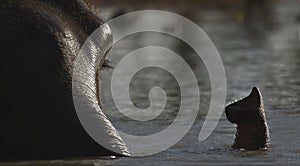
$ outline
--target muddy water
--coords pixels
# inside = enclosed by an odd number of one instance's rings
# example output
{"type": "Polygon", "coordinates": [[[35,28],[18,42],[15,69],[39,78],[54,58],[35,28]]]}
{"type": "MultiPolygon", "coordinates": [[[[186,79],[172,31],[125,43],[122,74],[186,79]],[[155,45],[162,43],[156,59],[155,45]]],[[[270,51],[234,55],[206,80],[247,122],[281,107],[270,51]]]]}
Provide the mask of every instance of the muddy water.
{"type": "MultiPolygon", "coordinates": [[[[150,33],[137,34],[124,39],[115,45],[110,53],[111,65],[116,65],[126,54],[140,47],[150,45],[157,45],[174,50],[188,62],[196,74],[200,90],[201,98],[199,113],[193,126],[186,136],[174,146],[163,152],[147,157],[121,158],[113,160],[99,159],[85,159],[4,163],[0,165],[135,165],[254,165],[281,165],[285,164],[300,165],[300,127],[299,123],[300,117],[300,103],[299,99],[300,91],[300,22],[296,20],[300,12],[300,6],[297,1],[275,1],[272,5],[272,13],[266,18],[257,15],[243,24],[222,11],[214,10],[207,10],[203,12],[195,12],[193,16],[194,20],[209,36],[217,47],[224,64],[227,80],[227,102],[246,96],[253,86],[258,86],[263,93],[266,114],[271,136],[271,148],[267,150],[253,151],[242,151],[232,150],[230,147],[234,140],[235,126],[227,121],[224,114],[213,133],[203,142],[198,142],[198,135],[207,112],[210,99],[210,83],[207,72],[202,62],[193,51],[193,50],[183,43],[172,37],[160,34],[150,33]]],[[[112,69],[103,70],[102,77],[103,109],[116,127],[123,132],[136,135],[149,135],[165,129],[176,117],[180,101],[180,89],[174,77],[164,70],[153,68],[148,68],[136,73],[130,84],[130,97],[135,106],[142,108],[149,106],[148,94],[150,89],[155,86],[162,87],[168,96],[168,101],[163,113],[155,119],[147,122],[141,122],[130,120],[119,113],[113,102],[109,91],[112,69]]],[[[195,99],[190,98],[191,102],[195,99]]]]}

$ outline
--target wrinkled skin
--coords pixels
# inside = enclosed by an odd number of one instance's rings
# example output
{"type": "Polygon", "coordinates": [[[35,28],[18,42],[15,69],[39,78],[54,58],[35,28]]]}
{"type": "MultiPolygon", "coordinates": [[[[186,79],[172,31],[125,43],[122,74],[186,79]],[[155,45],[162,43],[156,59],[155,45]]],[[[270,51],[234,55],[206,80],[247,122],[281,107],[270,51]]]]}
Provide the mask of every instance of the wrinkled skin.
{"type": "Polygon", "coordinates": [[[263,99],[261,94],[258,88],[254,87],[251,92],[250,95],[238,101],[228,105],[225,109],[225,112],[228,120],[232,123],[237,124],[237,128],[236,137],[235,141],[232,147],[238,149],[256,150],[270,147],[269,146],[269,132],[264,111],[263,104],[263,99]]]}
{"type": "MultiPolygon", "coordinates": [[[[112,155],[123,156],[129,155],[124,143],[111,123],[107,120],[105,116],[98,118],[99,124],[104,123],[111,142],[116,143],[116,147],[120,149],[118,153],[110,151],[96,143],[87,133],[79,122],[74,106],[72,94],[72,77],[73,63],[78,53],[81,46],[90,34],[104,23],[89,11],[83,2],[76,0],[1,0],[0,5],[0,19],[1,77],[0,86],[1,90],[0,143],[0,160],[46,159],[59,158],[112,155]]],[[[105,43],[101,49],[107,52],[112,42],[111,32],[108,31],[102,34],[101,42],[105,43]]],[[[94,107],[95,111],[103,114],[99,106],[100,93],[96,95],[86,94],[88,96],[97,96],[90,102],[97,107],[94,107]]],[[[102,60],[97,64],[91,64],[100,68],[106,55],[102,55],[102,60]]],[[[91,86],[95,92],[98,91],[97,86],[91,86]]]]}

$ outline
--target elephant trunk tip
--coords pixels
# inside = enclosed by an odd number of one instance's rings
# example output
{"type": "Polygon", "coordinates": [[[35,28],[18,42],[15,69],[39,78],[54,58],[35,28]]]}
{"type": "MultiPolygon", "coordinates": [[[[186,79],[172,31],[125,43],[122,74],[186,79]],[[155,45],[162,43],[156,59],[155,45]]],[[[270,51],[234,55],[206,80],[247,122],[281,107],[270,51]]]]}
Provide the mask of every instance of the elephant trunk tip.
{"type": "Polygon", "coordinates": [[[225,111],[227,119],[232,123],[237,124],[237,128],[236,137],[235,141],[232,147],[235,148],[240,149],[242,148],[248,150],[256,150],[266,148],[269,146],[269,132],[264,111],[263,104],[263,99],[260,91],[258,87],[253,87],[252,90],[248,96],[242,99],[232,103],[226,106],[225,111]]]}

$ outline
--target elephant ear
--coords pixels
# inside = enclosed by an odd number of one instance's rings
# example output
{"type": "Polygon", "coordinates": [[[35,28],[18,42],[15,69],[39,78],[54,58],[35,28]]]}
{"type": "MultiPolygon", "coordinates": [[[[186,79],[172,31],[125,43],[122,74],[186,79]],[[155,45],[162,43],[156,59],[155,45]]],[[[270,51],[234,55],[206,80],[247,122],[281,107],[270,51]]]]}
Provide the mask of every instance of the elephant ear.
{"type": "Polygon", "coordinates": [[[258,88],[257,87],[253,87],[251,93],[246,97],[242,99],[230,104],[227,107],[226,105],[225,111],[227,119],[232,123],[240,124],[241,123],[247,122],[254,119],[257,119],[257,115],[258,117],[260,113],[263,108],[263,99],[261,94],[258,88]]]}
{"type": "Polygon", "coordinates": [[[73,99],[76,111],[77,114],[82,125],[87,132],[97,143],[106,148],[118,154],[126,156],[131,156],[124,142],[120,136],[118,132],[102,111],[100,107],[100,89],[99,91],[100,84],[98,78],[101,69],[104,63],[105,56],[111,46],[112,41],[111,31],[107,24],[103,24],[95,31],[89,37],[83,45],[74,63],[72,82],[73,99]]]}

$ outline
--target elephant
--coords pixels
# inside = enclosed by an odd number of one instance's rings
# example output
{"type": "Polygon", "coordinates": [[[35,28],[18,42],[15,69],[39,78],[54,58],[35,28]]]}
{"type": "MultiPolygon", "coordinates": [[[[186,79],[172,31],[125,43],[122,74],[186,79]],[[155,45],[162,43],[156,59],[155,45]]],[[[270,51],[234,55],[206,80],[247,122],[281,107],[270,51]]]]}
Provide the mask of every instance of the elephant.
{"type": "Polygon", "coordinates": [[[102,68],[107,53],[112,45],[112,33],[102,20],[92,13],[85,3],[80,0],[0,0],[0,17],[1,79],[0,83],[1,87],[0,146],[0,160],[27,160],[103,156],[130,156],[128,149],[117,131],[101,110],[99,85],[100,79],[97,75],[102,68]],[[103,137],[109,138],[106,143],[116,150],[102,146],[97,143],[82,126],[76,113],[72,93],[72,82],[74,62],[77,57],[81,47],[89,36],[99,27],[105,27],[98,36],[101,48],[94,50],[93,54],[99,54],[99,61],[93,61],[91,65],[97,67],[98,71],[93,73],[91,82],[86,83],[85,87],[76,89],[83,94],[84,100],[88,101],[89,109],[93,110],[94,125],[104,130],[103,137]],[[87,92],[86,89],[93,89],[87,92]]]}
{"type": "Polygon", "coordinates": [[[227,119],[232,123],[237,124],[237,129],[235,141],[232,146],[234,149],[238,149],[255,150],[264,149],[269,147],[270,141],[269,131],[263,105],[263,99],[260,91],[257,87],[253,87],[253,88],[249,96],[230,104],[226,106],[225,111],[227,119]]]}

